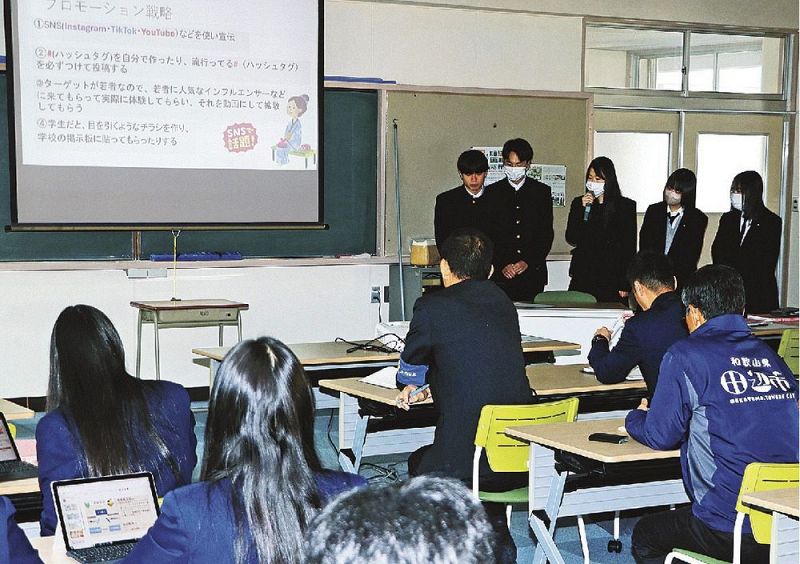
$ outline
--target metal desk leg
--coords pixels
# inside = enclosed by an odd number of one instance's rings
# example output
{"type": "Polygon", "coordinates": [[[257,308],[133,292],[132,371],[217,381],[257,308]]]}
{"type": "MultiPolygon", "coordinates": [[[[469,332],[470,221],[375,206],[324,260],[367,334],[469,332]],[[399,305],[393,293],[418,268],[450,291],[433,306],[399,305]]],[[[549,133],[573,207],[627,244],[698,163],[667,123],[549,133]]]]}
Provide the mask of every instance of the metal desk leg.
{"type": "Polygon", "coordinates": [[[220,347],[224,346],[223,345],[223,331],[224,327],[221,323],[218,328],[218,334],[219,332],[218,338],[218,342],[220,347]]]}
{"type": "Polygon", "coordinates": [[[215,377],[220,365],[220,361],[215,360],[210,358],[209,371],[209,394],[213,385],[213,381],[215,377]]]}
{"type": "Polygon", "coordinates": [[[242,329],[241,312],[239,312],[237,316],[238,334],[238,342],[242,342],[242,329]]]}
{"type": "MultiPolygon", "coordinates": [[[[567,472],[563,472],[554,475],[550,485],[548,500],[544,511],[550,521],[548,528],[535,512],[529,512],[529,523],[537,539],[537,545],[533,560],[534,564],[544,564],[545,560],[553,564],[564,564],[564,560],[555,544],[554,537],[555,529],[566,482],[567,472]]],[[[532,444],[530,448],[529,461],[529,469],[535,469],[536,448],[545,448],[532,444]]],[[[529,507],[533,507],[533,500],[534,492],[532,475],[533,471],[529,470],[530,477],[529,482],[529,507]]]]}
{"type": "Polygon", "coordinates": [[[155,354],[156,380],[160,380],[160,359],[159,336],[159,328],[158,317],[156,314],[154,317],[154,332],[155,354]]]}
{"type": "Polygon", "coordinates": [[[143,313],[141,309],[139,309],[137,319],[137,341],[136,364],[136,370],[135,374],[137,378],[140,378],[141,360],[141,347],[142,333],[143,317],[143,313]]]}

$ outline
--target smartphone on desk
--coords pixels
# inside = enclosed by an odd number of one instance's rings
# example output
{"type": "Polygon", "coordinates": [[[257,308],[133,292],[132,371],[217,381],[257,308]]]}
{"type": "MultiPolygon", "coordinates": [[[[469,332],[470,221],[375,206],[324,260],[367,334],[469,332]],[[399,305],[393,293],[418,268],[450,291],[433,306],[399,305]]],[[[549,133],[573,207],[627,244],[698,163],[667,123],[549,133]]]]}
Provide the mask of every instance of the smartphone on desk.
{"type": "Polygon", "coordinates": [[[602,442],[616,444],[622,444],[628,442],[629,438],[627,435],[608,433],[598,432],[589,435],[588,440],[595,442],[602,442]]]}

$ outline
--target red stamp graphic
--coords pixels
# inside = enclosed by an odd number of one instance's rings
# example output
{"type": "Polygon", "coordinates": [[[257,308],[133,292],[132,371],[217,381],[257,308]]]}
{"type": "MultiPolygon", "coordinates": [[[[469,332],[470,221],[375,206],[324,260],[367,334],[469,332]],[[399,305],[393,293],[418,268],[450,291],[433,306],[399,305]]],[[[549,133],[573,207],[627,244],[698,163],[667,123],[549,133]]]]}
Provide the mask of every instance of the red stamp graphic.
{"type": "Polygon", "coordinates": [[[258,136],[255,127],[250,123],[236,123],[227,127],[224,132],[223,137],[225,148],[230,152],[245,152],[254,149],[258,141],[258,136]]]}

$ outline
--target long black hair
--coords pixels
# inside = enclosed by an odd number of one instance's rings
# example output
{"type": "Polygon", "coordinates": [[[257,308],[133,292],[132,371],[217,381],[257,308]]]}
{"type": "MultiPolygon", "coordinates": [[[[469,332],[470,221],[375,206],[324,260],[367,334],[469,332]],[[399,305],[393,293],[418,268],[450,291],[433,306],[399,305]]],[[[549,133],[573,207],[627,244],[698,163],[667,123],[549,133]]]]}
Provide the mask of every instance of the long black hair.
{"type": "Polygon", "coordinates": [[[603,216],[604,224],[607,226],[610,219],[616,210],[616,203],[622,196],[614,164],[608,157],[600,156],[593,159],[588,165],[585,176],[585,180],[588,180],[589,170],[594,170],[595,174],[605,180],[604,191],[604,204],[607,211],[603,216]]]}
{"type": "Polygon", "coordinates": [[[154,455],[166,462],[180,484],[179,466],[162,438],[156,431],[144,393],[153,383],[139,380],[126,372],[123,346],[118,333],[107,316],[93,306],[75,305],[65,308],[58,317],[51,333],[50,354],[50,371],[46,411],[61,410],[66,420],[75,426],[86,458],[86,466],[90,476],[109,475],[143,470],[154,455]]]}
{"type": "Polygon", "coordinates": [[[742,193],[742,212],[745,219],[758,220],[765,207],[763,200],[763,180],[761,176],[758,172],[750,170],[739,173],[734,178],[731,185],[731,191],[737,191],[742,193]]]}
{"type": "Polygon", "coordinates": [[[681,194],[681,204],[684,209],[694,209],[696,206],[696,176],[693,171],[685,168],[679,168],[672,172],[666,181],[665,188],[672,188],[681,194]]]}
{"type": "Polygon", "coordinates": [[[314,473],[322,469],[314,447],[313,423],[314,417],[314,400],[302,366],[296,357],[281,341],[268,337],[237,343],[225,357],[217,372],[211,393],[205,438],[205,451],[200,479],[215,482],[228,478],[231,483],[231,496],[237,533],[234,546],[237,563],[244,562],[256,555],[250,554],[249,538],[253,539],[259,563],[297,563],[301,562],[303,532],[321,504],[314,473]]]}

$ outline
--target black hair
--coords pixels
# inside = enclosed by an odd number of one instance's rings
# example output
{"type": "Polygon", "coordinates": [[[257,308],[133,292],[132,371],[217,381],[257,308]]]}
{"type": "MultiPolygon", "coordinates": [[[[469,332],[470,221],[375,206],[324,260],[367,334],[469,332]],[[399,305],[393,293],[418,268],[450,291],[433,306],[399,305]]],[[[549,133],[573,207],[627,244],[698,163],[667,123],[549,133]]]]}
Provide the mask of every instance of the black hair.
{"type": "Polygon", "coordinates": [[[107,316],[92,306],[80,304],[65,308],[58,317],[52,330],[50,344],[50,370],[47,397],[47,411],[61,410],[66,420],[74,425],[80,439],[89,476],[111,475],[152,469],[154,456],[166,462],[178,483],[182,483],[178,465],[162,437],[157,433],[144,393],[156,384],[135,378],[126,372],[124,350],[119,334],[107,316]]]}
{"type": "Polygon", "coordinates": [[[502,153],[503,159],[507,160],[509,158],[511,151],[515,153],[520,161],[531,161],[533,158],[533,148],[527,140],[520,138],[514,138],[505,142],[502,149],[502,153]]]}
{"type": "Polygon", "coordinates": [[[762,212],[765,208],[763,201],[763,180],[761,176],[758,172],[750,170],[739,173],[734,178],[731,185],[731,192],[736,191],[741,192],[743,201],[742,206],[742,213],[746,219],[758,220],[762,212]]]}
{"type": "Polygon", "coordinates": [[[685,168],[680,168],[671,173],[666,182],[665,187],[672,188],[681,194],[681,204],[684,209],[692,209],[696,207],[696,185],[697,181],[696,176],[693,171],[685,168]]]}
{"type": "Polygon", "coordinates": [[[321,503],[314,473],[322,469],[313,445],[314,400],[302,366],[286,345],[274,338],[263,337],[256,340],[246,340],[233,347],[225,357],[216,374],[210,396],[201,479],[215,482],[228,478],[237,533],[234,545],[236,562],[246,562],[257,556],[257,561],[265,563],[301,563],[302,533],[321,503]],[[248,542],[252,538],[257,554],[252,556],[248,542]]]}
{"type": "Polygon", "coordinates": [[[309,96],[307,94],[303,94],[298,96],[293,96],[288,99],[287,103],[293,101],[297,107],[300,111],[299,115],[298,117],[303,115],[307,110],[307,105],[309,100],[309,96]]]}
{"type": "Polygon", "coordinates": [[[489,164],[486,156],[482,151],[471,149],[461,153],[457,161],[457,168],[460,173],[466,175],[471,174],[488,172],[489,168],[489,164]]]}
{"type": "Polygon", "coordinates": [[[636,280],[651,291],[657,291],[665,288],[669,289],[673,289],[675,282],[675,275],[673,267],[669,257],[662,253],[649,250],[645,250],[639,252],[634,256],[629,264],[627,271],[627,281],[632,289],[636,280]]]}
{"type": "Polygon", "coordinates": [[[446,260],[451,271],[456,277],[462,280],[471,279],[487,279],[491,272],[493,248],[492,242],[482,233],[476,229],[463,228],[455,231],[445,240],[440,250],[441,258],[446,260]]]}
{"type": "Polygon", "coordinates": [[[682,300],[685,307],[691,305],[698,309],[706,320],[725,314],[742,314],[745,307],[745,292],[743,279],[739,272],[728,266],[717,264],[712,264],[700,268],[689,277],[682,291],[682,300]]]}
{"type": "Polygon", "coordinates": [[[318,515],[309,527],[305,542],[305,563],[312,564],[390,563],[395,564],[435,563],[440,564],[481,564],[494,561],[493,548],[493,532],[483,508],[462,483],[452,479],[429,476],[420,476],[404,482],[351,491],[337,498],[318,515]]]}
{"type": "Polygon", "coordinates": [[[589,171],[594,170],[595,174],[605,180],[604,189],[604,204],[607,210],[603,217],[603,224],[607,226],[616,209],[616,203],[622,196],[616,173],[615,166],[609,157],[601,156],[593,159],[587,168],[584,180],[588,180],[589,171]]]}

